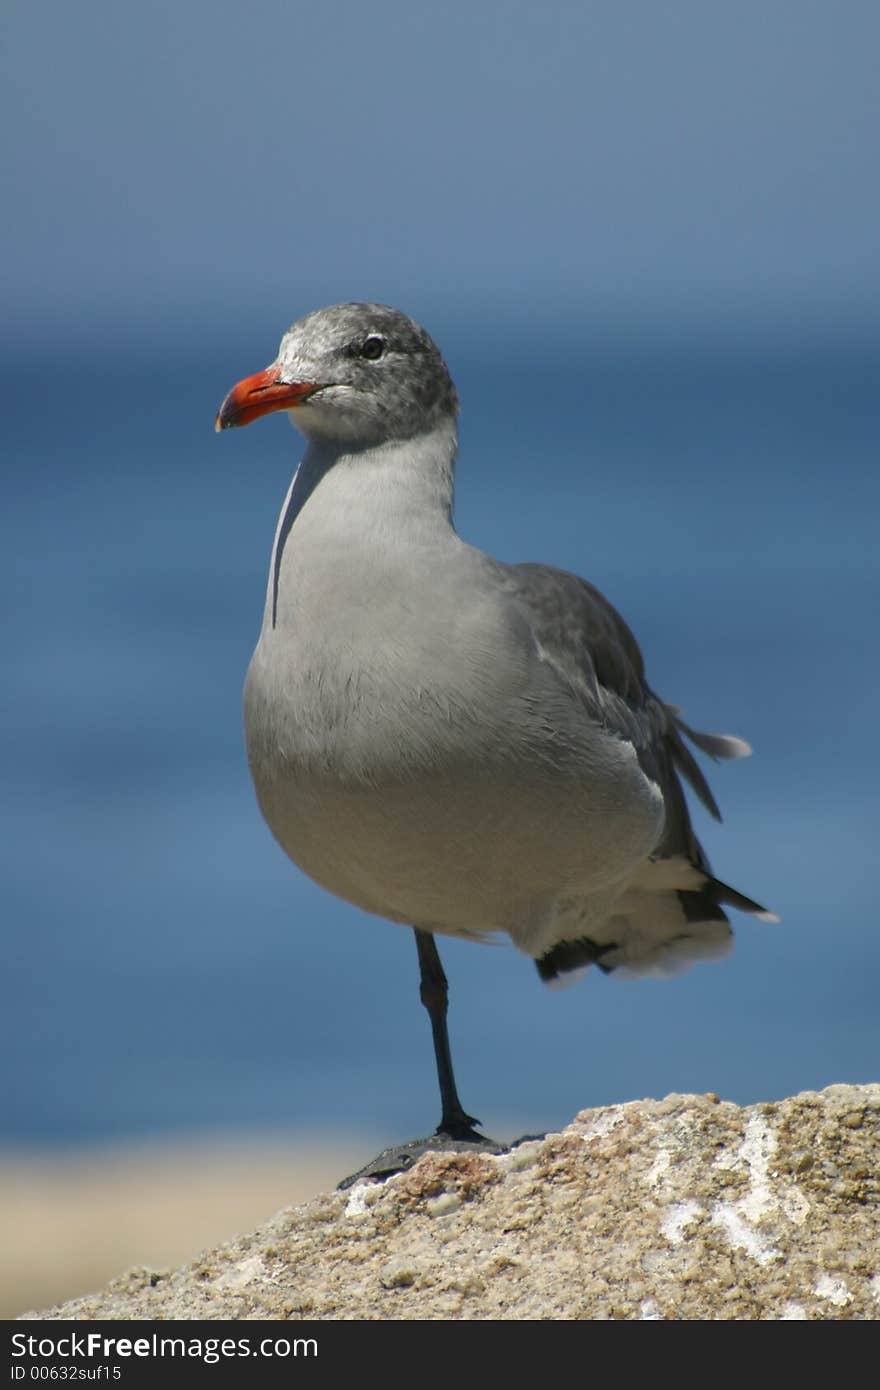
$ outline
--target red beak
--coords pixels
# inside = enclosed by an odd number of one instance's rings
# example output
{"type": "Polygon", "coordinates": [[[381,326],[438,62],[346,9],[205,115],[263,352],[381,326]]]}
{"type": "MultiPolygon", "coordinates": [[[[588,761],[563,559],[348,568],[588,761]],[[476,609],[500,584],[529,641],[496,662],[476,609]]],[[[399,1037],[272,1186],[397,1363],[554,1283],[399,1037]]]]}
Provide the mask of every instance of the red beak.
{"type": "Polygon", "coordinates": [[[256,419],[273,411],[287,410],[303,403],[319,387],[314,383],[288,383],[280,381],[281,367],[275,363],[266,369],[238,382],[226,396],[215,419],[215,431],[247,425],[256,419]]]}

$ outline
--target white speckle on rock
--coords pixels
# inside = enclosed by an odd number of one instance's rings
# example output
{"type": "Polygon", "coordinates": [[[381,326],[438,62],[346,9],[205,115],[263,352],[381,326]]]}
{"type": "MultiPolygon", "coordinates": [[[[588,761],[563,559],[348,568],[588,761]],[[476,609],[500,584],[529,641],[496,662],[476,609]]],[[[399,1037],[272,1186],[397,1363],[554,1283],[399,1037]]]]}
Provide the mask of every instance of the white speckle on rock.
{"type": "Polygon", "coordinates": [[[777,1199],[772,1189],[769,1171],[769,1162],[777,1147],[776,1137],[761,1115],[753,1115],[746,1125],[739,1159],[747,1165],[749,1176],[749,1190],[737,1205],[742,1215],[748,1220],[756,1222],[777,1206],[777,1199]]]}
{"type": "Polygon", "coordinates": [[[215,1282],[216,1287],[227,1291],[231,1291],[243,1288],[256,1281],[266,1279],[262,1256],[254,1255],[231,1266],[218,1276],[215,1282]]]}
{"type": "Polygon", "coordinates": [[[657,1186],[668,1171],[672,1162],[670,1150],[666,1148],[661,1148],[657,1152],[644,1180],[648,1186],[657,1186]]]}
{"type": "Polygon", "coordinates": [[[811,1210],[811,1204],[800,1189],[793,1184],[789,1184],[780,1196],[780,1205],[785,1215],[795,1226],[803,1227],[811,1210]]]}
{"type": "Polygon", "coordinates": [[[457,1210],[461,1205],[461,1198],[455,1193],[442,1193],[435,1198],[429,1199],[425,1205],[429,1216],[436,1217],[447,1215],[457,1210]]]}
{"type": "Polygon", "coordinates": [[[781,1252],[763,1239],[761,1235],[738,1210],[743,1203],[718,1202],[712,1214],[712,1222],[722,1228],[732,1248],[745,1250],[758,1264],[763,1265],[780,1256],[781,1252]]]}
{"type": "Polygon", "coordinates": [[[514,1172],[524,1170],[534,1165],[541,1148],[542,1141],[537,1140],[523,1142],[517,1145],[509,1151],[493,1157],[499,1168],[505,1172],[514,1172]]]}
{"type": "Polygon", "coordinates": [[[641,1304],[639,1316],[639,1320],[663,1320],[663,1315],[657,1303],[653,1298],[649,1298],[641,1304]]]}
{"type": "Polygon", "coordinates": [[[685,1238],[685,1229],[701,1217],[704,1213],[702,1206],[695,1200],[690,1199],[683,1202],[670,1205],[667,1210],[661,1223],[661,1230],[664,1236],[674,1245],[680,1245],[685,1238]]]}
{"type": "Polygon", "coordinates": [[[798,1187],[770,1169],[770,1162],[778,1147],[776,1137],[766,1119],[759,1113],[750,1115],[739,1149],[722,1152],[715,1161],[717,1167],[730,1170],[746,1168],[748,1178],[747,1191],[735,1201],[719,1201],[713,1212],[712,1220],[724,1230],[732,1246],[746,1251],[761,1265],[779,1257],[780,1252],[769,1240],[766,1233],[756,1229],[773,1212],[779,1213],[794,1225],[800,1227],[804,1225],[811,1209],[810,1203],[798,1187]]]}
{"type": "Polygon", "coordinates": [[[880,1302],[880,1273],[871,1276],[867,1283],[873,1298],[880,1302]]]}
{"type": "Polygon", "coordinates": [[[368,1208],[367,1195],[371,1188],[377,1186],[369,1182],[359,1182],[352,1188],[343,1215],[347,1217],[358,1217],[365,1214],[368,1208]]]}
{"type": "Polygon", "coordinates": [[[852,1295],[842,1280],[836,1280],[827,1274],[821,1274],[818,1279],[814,1289],[816,1296],[830,1302],[837,1307],[843,1307],[852,1301],[852,1295]]]}
{"type": "Polygon", "coordinates": [[[788,1301],[782,1307],[779,1314],[778,1320],[808,1320],[808,1315],[806,1309],[800,1304],[794,1301],[788,1301]]]}
{"type": "Polygon", "coordinates": [[[603,1137],[623,1122],[623,1106],[616,1110],[608,1108],[594,1119],[584,1131],[582,1136],[584,1141],[588,1142],[593,1139],[603,1137]]]}

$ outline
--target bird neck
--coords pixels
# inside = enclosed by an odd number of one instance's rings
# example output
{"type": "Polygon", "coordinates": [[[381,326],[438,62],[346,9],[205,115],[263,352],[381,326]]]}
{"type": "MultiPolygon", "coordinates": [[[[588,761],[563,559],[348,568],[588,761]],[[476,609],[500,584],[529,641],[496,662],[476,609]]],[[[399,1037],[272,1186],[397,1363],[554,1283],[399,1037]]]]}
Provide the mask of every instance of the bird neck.
{"type": "Polygon", "coordinates": [[[311,439],[293,479],[279,517],[270,570],[266,617],[273,625],[286,575],[290,581],[307,570],[313,574],[349,562],[349,568],[356,567],[356,556],[366,553],[375,557],[392,556],[407,546],[427,547],[445,543],[455,536],[452,524],[454,465],[457,446],[455,420],[446,421],[423,435],[364,448],[319,439],[311,439]]]}
{"type": "Polygon", "coordinates": [[[343,507],[343,521],[353,508],[351,519],[370,525],[385,516],[397,523],[402,519],[443,519],[450,525],[452,516],[454,464],[457,447],[455,421],[449,418],[425,433],[402,440],[393,440],[374,445],[354,446],[348,441],[310,440],[292,484],[291,500],[297,516],[321,494],[321,507],[331,504],[343,507]]]}

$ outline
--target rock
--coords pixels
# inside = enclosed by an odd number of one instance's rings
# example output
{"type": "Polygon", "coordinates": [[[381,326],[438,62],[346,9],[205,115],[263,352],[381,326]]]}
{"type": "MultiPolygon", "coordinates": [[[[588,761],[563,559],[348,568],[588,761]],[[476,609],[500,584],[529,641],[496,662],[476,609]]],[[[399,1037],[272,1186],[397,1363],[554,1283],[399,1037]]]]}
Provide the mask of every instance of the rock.
{"type": "Polygon", "coordinates": [[[177,1271],[131,1270],[98,1293],[31,1316],[46,1319],[606,1319],[872,1319],[880,1316],[880,1085],[840,1086],[743,1108],[714,1097],[677,1095],[581,1112],[565,1130],[523,1144],[504,1155],[431,1153],[383,1184],[363,1183],[280,1213],[253,1234],[215,1249],[177,1271]]]}

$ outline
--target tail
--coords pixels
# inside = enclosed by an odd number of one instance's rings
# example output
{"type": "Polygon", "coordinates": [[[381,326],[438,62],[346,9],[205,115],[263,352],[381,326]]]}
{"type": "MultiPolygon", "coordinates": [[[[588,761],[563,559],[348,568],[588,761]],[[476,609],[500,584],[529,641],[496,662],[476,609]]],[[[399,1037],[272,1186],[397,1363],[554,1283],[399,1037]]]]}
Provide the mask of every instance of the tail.
{"type": "Polygon", "coordinates": [[[719,959],[730,951],[733,935],[725,907],[733,907],[766,922],[779,922],[779,918],[759,903],[700,870],[688,860],[681,858],[646,861],[631,887],[618,899],[613,912],[591,936],[559,942],[535,962],[539,976],[547,984],[594,963],[605,974],[671,976],[699,961],[719,959]]]}
{"type": "Polygon", "coordinates": [[[684,737],[715,759],[733,759],[750,755],[751,747],[738,737],[695,732],[681,720],[677,708],[665,706],[669,718],[663,739],[651,749],[657,761],[652,768],[662,790],[666,812],[664,835],[653,856],[642,863],[606,920],[591,929],[591,935],[560,941],[535,962],[540,978],[547,983],[594,963],[602,972],[667,976],[698,961],[719,958],[730,950],[733,934],[725,908],[730,906],[766,922],[778,922],[780,918],[754,900],[714,877],[707,857],[694,832],[679,775],[685,779],[712,815],[720,821],[720,812],[704,776],[685,743],[684,737]]]}

